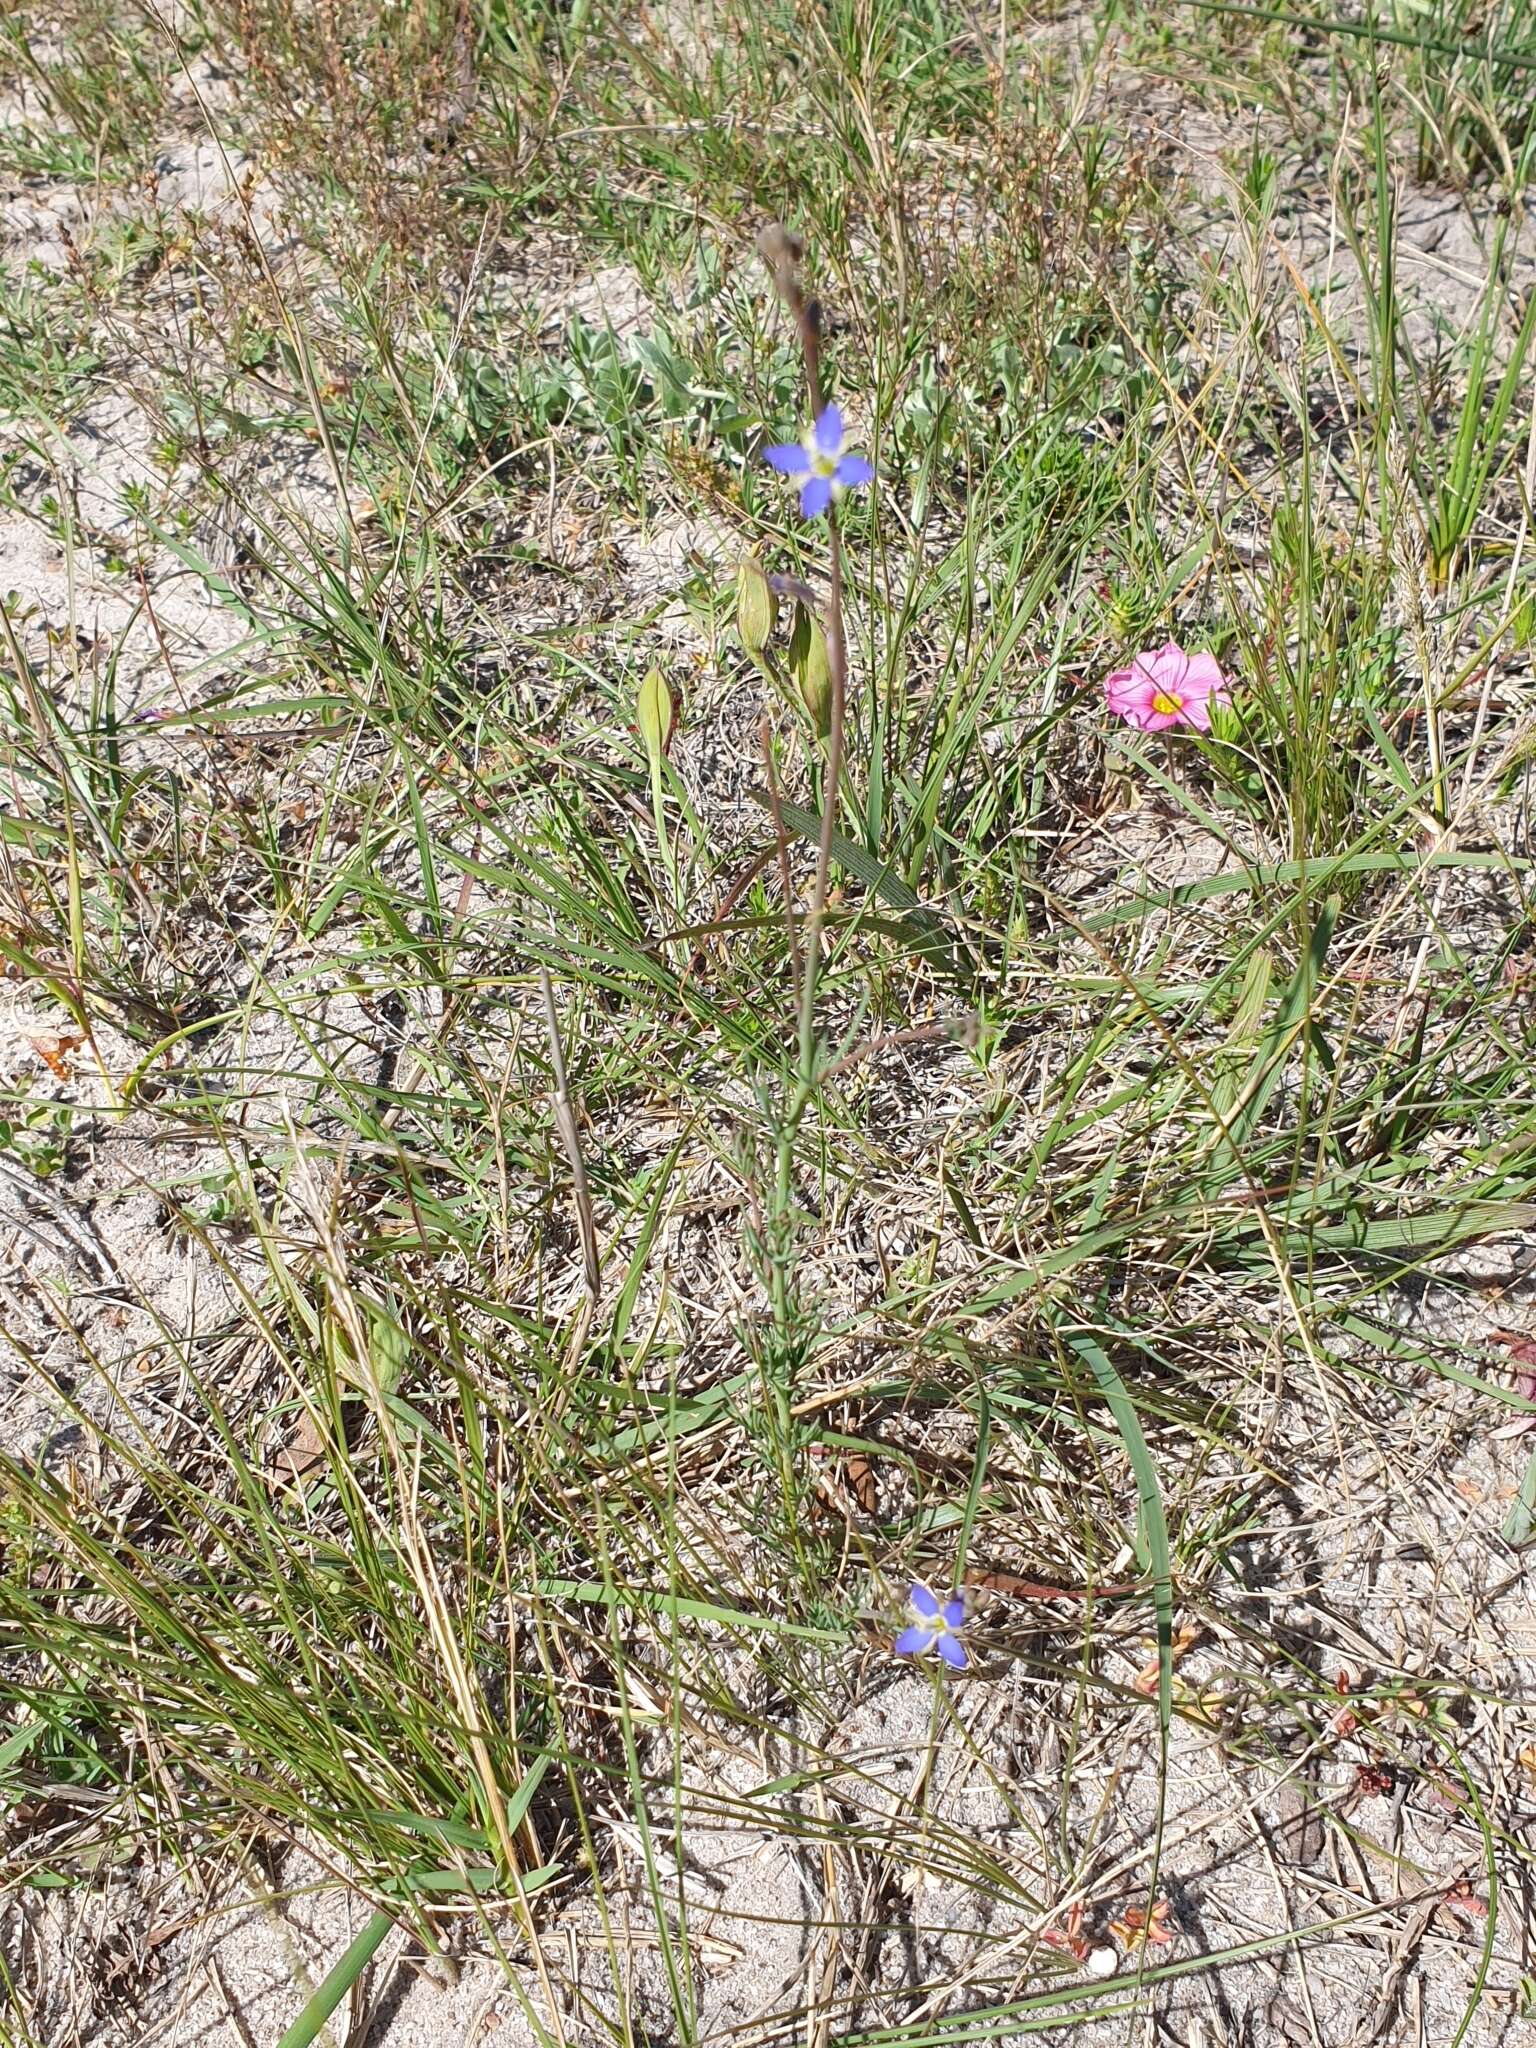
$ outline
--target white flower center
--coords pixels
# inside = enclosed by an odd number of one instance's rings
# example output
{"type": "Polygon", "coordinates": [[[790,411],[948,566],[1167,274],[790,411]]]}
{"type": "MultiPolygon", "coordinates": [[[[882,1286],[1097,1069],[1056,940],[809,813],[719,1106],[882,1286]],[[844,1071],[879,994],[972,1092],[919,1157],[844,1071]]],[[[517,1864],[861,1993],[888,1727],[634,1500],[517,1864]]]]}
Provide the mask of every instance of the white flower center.
{"type": "Polygon", "coordinates": [[[842,455],[842,444],[829,454],[823,450],[817,442],[813,432],[803,443],[812,471],[817,476],[829,479],[834,476],[842,455]]]}

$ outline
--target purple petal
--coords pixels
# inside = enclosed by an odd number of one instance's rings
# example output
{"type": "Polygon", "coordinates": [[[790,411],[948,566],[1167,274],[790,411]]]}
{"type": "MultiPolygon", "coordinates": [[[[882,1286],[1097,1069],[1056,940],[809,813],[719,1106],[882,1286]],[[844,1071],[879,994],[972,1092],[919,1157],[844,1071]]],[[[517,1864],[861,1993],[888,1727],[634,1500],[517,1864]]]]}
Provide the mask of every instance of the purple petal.
{"type": "Polygon", "coordinates": [[[813,518],[826,511],[831,501],[831,480],[825,477],[813,476],[803,485],[801,493],[801,511],[806,518],[813,518]]]}
{"type": "Polygon", "coordinates": [[[895,1639],[894,1650],[898,1655],[921,1655],[931,1646],[933,1639],[933,1630],[922,1626],[911,1626],[901,1632],[895,1639]]]}
{"type": "Polygon", "coordinates": [[[810,458],[802,445],[797,443],[771,445],[763,450],[763,456],[770,466],[781,473],[793,476],[809,473],[811,466],[810,458]]]}
{"type": "Polygon", "coordinates": [[[844,435],[843,418],[837,406],[827,405],[815,422],[814,436],[817,447],[824,456],[835,457],[840,451],[844,435]]]}
{"type": "Polygon", "coordinates": [[[910,1589],[910,1602],[915,1612],[929,1620],[936,1618],[940,1611],[940,1603],[934,1595],[925,1585],[914,1583],[910,1589]]]}
{"type": "Polygon", "coordinates": [[[938,1636],[937,1645],[940,1655],[951,1668],[959,1670],[966,1668],[968,1657],[965,1648],[953,1634],[942,1633],[938,1636]]]}
{"type": "Polygon", "coordinates": [[[943,1620],[948,1629],[958,1629],[965,1623],[966,1611],[963,1597],[955,1597],[945,1603],[942,1610],[943,1620]]]}
{"type": "Polygon", "coordinates": [[[868,485],[874,480],[875,472],[872,466],[864,457],[849,455],[840,459],[835,472],[835,481],[844,487],[851,488],[868,485]]]}

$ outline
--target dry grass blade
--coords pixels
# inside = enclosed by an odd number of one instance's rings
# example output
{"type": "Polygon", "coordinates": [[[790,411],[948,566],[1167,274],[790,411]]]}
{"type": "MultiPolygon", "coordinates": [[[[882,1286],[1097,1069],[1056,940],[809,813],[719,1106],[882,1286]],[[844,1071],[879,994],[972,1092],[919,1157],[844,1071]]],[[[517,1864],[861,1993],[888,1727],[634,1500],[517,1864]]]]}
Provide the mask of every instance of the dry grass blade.
{"type": "Polygon", "coordinates": [[[551,1066],[555,1086],[552,1101],[556,1125],[571,1174],[573,1199],[581,1243],[585,1283],[591,1303],[595,1306],[601,1293],[602,1275],[594,1217],[574,1112],[569,1097],[560,1028],[552,983],[547,969],[540,968],[541,990],[551,1066]]]}

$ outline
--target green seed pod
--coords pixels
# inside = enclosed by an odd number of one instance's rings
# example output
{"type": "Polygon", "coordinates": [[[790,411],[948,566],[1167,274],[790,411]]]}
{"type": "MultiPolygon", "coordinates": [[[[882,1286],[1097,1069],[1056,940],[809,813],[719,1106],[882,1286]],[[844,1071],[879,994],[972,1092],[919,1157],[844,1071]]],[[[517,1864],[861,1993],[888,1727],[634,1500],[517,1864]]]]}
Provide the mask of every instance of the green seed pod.
{"type": "Polygon", "coordinates": [[[777,623],[777,598],[762,567],[755,557],[748,556],[739,563],[737,582],[737,622],[741,641],[750,655],[760,655],[767,646],[777,623]]]}
{"type": "Polygon", "coordinates": [[[659,670],[653,667],[646,675],[639,688],[636,706],[636,721],[652,765],[659,765],[670,741],[675,720],[675,708],[670,690],[659,670]]]}
{"type": "Polygon", "coordinates": [[[797,604],[789,654],[790,669],[797,689],[819,735],[824,737],[831,728],[831,681],[830,660],[826,636],[819,620],[804,606],[797,604]]]}

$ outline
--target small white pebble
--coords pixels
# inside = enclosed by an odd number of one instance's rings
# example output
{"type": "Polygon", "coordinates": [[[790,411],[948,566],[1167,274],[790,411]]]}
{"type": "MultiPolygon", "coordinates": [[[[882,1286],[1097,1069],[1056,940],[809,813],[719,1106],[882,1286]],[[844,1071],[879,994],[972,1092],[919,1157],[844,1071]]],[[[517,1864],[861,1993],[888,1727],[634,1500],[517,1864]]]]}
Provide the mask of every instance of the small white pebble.
{"type": "Polygon", "coordinates": [[[1117,1950],[1110,1944],[1093,1949],[1088,1955],[1086,1964],[1087,1972],[1090,1977],[1102,1979],[1111,1977],[1117,1972],[1119,1960],[1117,1950]]]}

